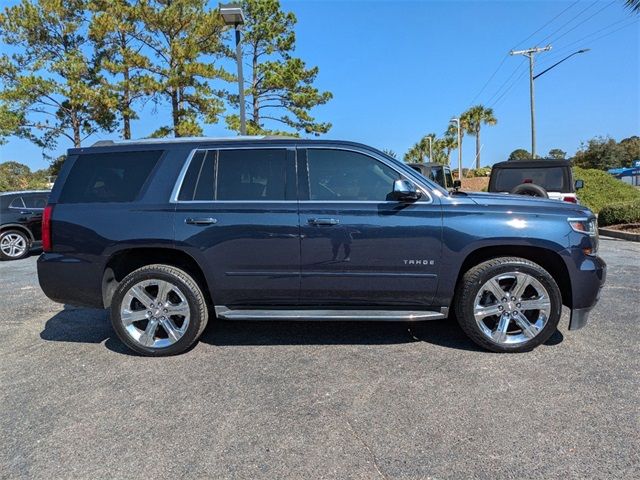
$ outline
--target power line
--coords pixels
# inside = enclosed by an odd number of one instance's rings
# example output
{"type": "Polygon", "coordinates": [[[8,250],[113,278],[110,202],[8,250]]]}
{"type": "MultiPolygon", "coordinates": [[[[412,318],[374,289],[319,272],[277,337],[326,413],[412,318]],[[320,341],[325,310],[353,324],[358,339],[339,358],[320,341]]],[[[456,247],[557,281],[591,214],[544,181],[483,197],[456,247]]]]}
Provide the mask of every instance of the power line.
{"type": "Polygon", "coordinates": [[[514,50],[517,46],[522,44],[533,37],[535,35],[553,22],[567,11],[580,2],[580,0],[576,0],[571,4],[555,16],[541,27],[539,28],[527,37],[514,45],[510,50],[514,50]]]}
{"type": "Polygon", "coordinates": [[[616,32],[623,29],[638,23],[638,20],[634,18],[630,19],[628,18],[624,18],[590,33],[577,40],[563,46],[555,51],[555,55],[548,58],[541,62],[541,65],[547,64],[561,57],[563,53],[569,50],[579,44],[586,43],[591,43],[616,32]],[[595,38],[586,41],[591,37],[605,31],[610,29],[610,28],[625,22],[627,23],[619,27],[595,38]]]}
{"type": "Polygon", "coordinates": [[[526,62],[524,60],[519,64],[517,65],[509,76],[487,101],[487,103],[491,103],[491,102],[501,91],[513,77],[521,68],[526,62]]]}
{"type": "MultiPolygon", "coordinates": [[[[573,7],[580,2],[580,0],[576,0],[565,8],[524,39],[516,43],[510,50],[514,50],[519,45],[530,39],[549,25],[573,7]]],[[[473,105],[476,100],[480,97],[487,87],[495,77],[505,63],[510,54],[505,53],[498,65],[489,78],[469,103],[469,106],[473,105]]],[[[501,90],[509,79],[507,79],[490,99],[489,101],[501,90]]],[[[516,73],[514,71],[511,76],[516,73]]]]}
{"type": "Polygon", "coordinates": [[[537,45],[543,44],[564,28],[578,18],[585,12],[598,3],[597,0],[592,3],[582,10],[568,21],[563,24],[557,29],[538,42],[537,41],[537,45]]]}
{"type": "Polygon", "coordinates": [[[604,10],[613,4],[617,0],[612,0],[611,2],[600,9],[567,31],[555,39],[554,38],[554,42],[556,42],[574,30],[581,25],[585,23],[596,15],[604,10]]]}

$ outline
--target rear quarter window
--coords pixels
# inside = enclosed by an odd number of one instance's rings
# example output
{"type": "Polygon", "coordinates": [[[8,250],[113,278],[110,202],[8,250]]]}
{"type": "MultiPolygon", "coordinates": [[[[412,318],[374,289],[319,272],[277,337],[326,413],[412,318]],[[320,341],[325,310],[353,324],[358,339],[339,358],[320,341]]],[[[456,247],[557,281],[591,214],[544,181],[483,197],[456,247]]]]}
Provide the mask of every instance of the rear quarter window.
{"type": "Polygon", "coordinates": [[[129,202],[135,200],[148,177],[164,151],[136,151],[130,152],[92,153],[79,155],[66,179],[59,198],[59,203],[98,203],[129,202]]]}

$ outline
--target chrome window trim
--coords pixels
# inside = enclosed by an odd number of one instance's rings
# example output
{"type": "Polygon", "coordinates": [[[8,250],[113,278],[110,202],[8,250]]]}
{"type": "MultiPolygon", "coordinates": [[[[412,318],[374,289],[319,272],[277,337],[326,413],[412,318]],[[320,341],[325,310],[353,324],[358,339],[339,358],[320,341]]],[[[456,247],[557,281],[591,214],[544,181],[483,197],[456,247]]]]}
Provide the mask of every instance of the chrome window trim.
{"type": "MultiPolygon", "coordinates": [[[[295,146],[290,145],[266,146],[245,146],[209,147],[199,147],[192,150],[188,156],[182,168],[174,186],[170,199],[170,203],[260,203],[297,203],[297,201],[285,200],[221,200],[195,201],[178,200],[178,196],[187,172],[193,158],[197,152],[202,151],[206,152],[211,151],[216,151],[216,161],[219,157],[219,151],[226,150],[265,150],[269,149],[286,150],[295,150],[295,146]]],[[[215,188],[217,189],[217,171],[216,174],[216,184],[215,188]]],[[[216,166],[217,169],[217,161],[216,166]]]]}
{"type": "Polygon", "coordinates": [[[178,196],[188,169],[196,153],[200,151],[244,150],[264,150],[268,149],[291,150],[305,149],[338,150],[354,152],[367,156],[382,163],[407,179],[423,193],[423,197],[413,203],[424,205],[434,204],[433,197],[426,187],[420,184],[413,178],[407,176],[405,172],[399,171],[397,166],[378,154],[361,149],[343,146],[319,145],[302,145],[288,144],[286,145],[248,146],[202,147],[194,148],[188,156],[179,174],[171,194],[170,203],[175,204],[182,203],[189,204],[193,203],[206,204],[227,203],[231,204],[252,203],[260,204],[269,203],[316,203],[363,204],[398,204],[394,201],[364,201],[302,200],[210,200],[206,201],[178,200],[178,196]]]}
{"type": "MultiPolygon", "coordinates": [[[[319,150],[337,150],[348,151],[358,153],[369,157],[384,164],[395,172],[408,180],[425,195],[429,198],[427,202],[422,198],[413,203],[428,204],[433,204],[433,198],[430,192],[428,192],[426,188],[418,183],[412,178],[407,176],[406,173],[398,170],[396,165],[390,162],[385,158],[374,153],[364,150],[350,147],[315,145],[304,146],[299,147],[308,150],[312,149],[319,150]]],[[[398,203],[398,202],[391,201],[324,201],[307,200],[299,202],[304,203],[309,202],[320,203],[353,203],[398,203]]]]}
{"type": "Polygon", "coordinates": [[[17,196],[17,197],[13,199],[10,203],[8,207],[10,209],[20,210],[24,210],[26,209],[26,205],[22,196],[17,196]],[[18,200],[22,203],[22,206],[14,205],[18,200]]]}

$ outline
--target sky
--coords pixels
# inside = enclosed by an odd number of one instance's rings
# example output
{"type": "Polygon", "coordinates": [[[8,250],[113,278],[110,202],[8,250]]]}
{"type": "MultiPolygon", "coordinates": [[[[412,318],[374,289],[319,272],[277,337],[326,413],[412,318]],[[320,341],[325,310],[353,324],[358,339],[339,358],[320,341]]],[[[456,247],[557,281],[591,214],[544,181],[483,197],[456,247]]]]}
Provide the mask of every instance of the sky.
{"type": "MultiPolygon", "coordinates": [[[[517,1],[358,1],[282,0],[283,9],[296,13],[297,56],[320,69],[315,85],[334,94],[332,101],[313,110],[317,119],[334,124],[324,138],[358,141],[382,149],[392,149],[399,158],[426,133],[443,134],[450,119],[475,104],[493,107],[498,124],[482,128],[482,166],[505,160],[515,148],[531,149],[530,130],[528,64],[523,56],[510,56],[508,51],[552,44],[552,50],[536,56],[535,74],[579,49],[592,49],[573,57],[535,80],[537,150],[539,155],[558,147],[571,155],[586,141],[596,136],[610,136],[618,140],[640,133],[640,16],[626,9],[623,0],[517,1]]],[[[49,165],[39,148],[23,139],[11,138],[0,149],[0,162],[15,160],[37,169],[49,165]]],[[[140,110],[140,119],[133,124],[133,137],[147,137],[169,113],[165,107],[155,112],[148,106],[140,110]]],[[[463,165],[468,168],[475,161],[475,138],[464,136],[463,165]]],[[[206,136],[233,136],[223,122],[205,127],[206,136]]],[[[86,140],[87,145],[99,139],[117,138],[117,133],[103,133],[86,140]]],[[[63,139],[53,156],[62,154],[70,145],[63,139]]],[[[0,7],[17,3],[12,0],[0,0],[0,7]]],[[[8,48],[0,44],[0,53],[8,48]]]]}

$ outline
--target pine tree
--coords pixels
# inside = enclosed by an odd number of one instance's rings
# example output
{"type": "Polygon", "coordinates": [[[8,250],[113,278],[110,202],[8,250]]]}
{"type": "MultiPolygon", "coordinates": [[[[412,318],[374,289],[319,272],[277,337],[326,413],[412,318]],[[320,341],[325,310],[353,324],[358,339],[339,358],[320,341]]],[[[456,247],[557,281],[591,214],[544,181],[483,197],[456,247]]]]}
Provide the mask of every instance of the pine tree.
{"type": "Polygon", "coordinates": [[[86,52],[88,48],[86,8],[85,0],[23,0],[19,4],[6,8],[0,16],[0,41],[15,48],[15,53],[0,55],[0,133],[29,139],[46,150],[54,148],[61,136],[69,139],[78,148],[86,137],[100,130],[112,131],[114,123],[113,99],[105,88],[104,81],[94,60],[86,52]]]}
{"type": "Polygon", "coordinates": [[[126,139],[131,139],[131,121],[138,118],[134,107],[149,96],[150,77],[147,73],[151,65],[151,60],[145,55],[144,44],[151,43],[139,20],[139,5],[137,1],[121,0],[89,0],[89,7],[94,13],[91,19],[90,30],[90,38],[94,41],[97,59],[100,65],[109,75],[109,85],[116,100],[119,119],[122,123],[122,136],[126,139]]]}
{"type": "Polygon", "coordinates": [[[224,91],[214,88],[213,81],[220,80],[233,81],[233,76],[214,64],[225,52],[221,39],[224,26],[219,11],[208,9],[206,0],[139,0],[139,17],[144,29],[136,36],[153,55],[154,62],[146,68],[150,75],[146,83],[148,90],[154,92],[153,99],[159,104],[168,104],[171,112],[171,124],[159,127],[151,136],[165,136],[171,134],[177,137],[202,134],[202,124],[216,123],[224,110],[224,91]]]}
{"type": "MultiPolygon", "coordinates": [[[[281,128],[317,135],[327,132],[331,127],[331,123],[319,122],[309,113],[312,108],[326,103],[333,97],[330,92],[320,92],[313,84],[318,74],[318,67],[308,68],[303,60],[292,56],[295,49],[295,33],[293,29],[297,21],[294,13],[282,11],[278,0],[244,0],[242,6],[246,19],[243,29],[242,45],[245,63],[251,66],[245,91],[248,110],[247,132],[251,134],[268,133],[279,133],[281,128]]],[[[229,115],[226,120],[230,128],[239,132],[239,115],[229,115]]],[[[238,105],[239,99],[238,94],[230,97],[233,104],[238,105]]]]}

